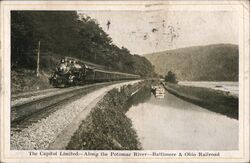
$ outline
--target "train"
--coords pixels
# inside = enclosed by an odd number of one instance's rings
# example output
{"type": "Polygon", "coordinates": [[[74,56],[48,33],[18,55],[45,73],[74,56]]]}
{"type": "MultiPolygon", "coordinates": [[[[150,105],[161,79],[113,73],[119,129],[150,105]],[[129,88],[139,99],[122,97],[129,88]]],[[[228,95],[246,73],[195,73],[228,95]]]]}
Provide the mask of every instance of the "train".
{"type": "Polygon", "coordinates": [[[89,83],[102,82],[114,81],[125,80],[133,80],[138,79],[141,77],[138,75],[107,70],[108,69],[103,66],[99,65],[93,63],[80,60],[75,58],[69,57],[65,57],[60,60],[61,61],[57,64],[56,69],[52,75],[49,79],[50,84],[54,87],[67,87],[72,86],[81,85],[89,83]]]}

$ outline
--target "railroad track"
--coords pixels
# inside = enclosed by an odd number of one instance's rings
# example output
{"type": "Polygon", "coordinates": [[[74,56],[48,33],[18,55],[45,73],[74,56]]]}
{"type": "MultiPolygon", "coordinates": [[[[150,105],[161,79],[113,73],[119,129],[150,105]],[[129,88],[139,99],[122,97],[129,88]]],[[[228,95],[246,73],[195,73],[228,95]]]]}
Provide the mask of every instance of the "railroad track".
{"type": "Polygon", "coordinates": [[[15,106],[24,104],[25,103],[30,103],[31,101],[40,99],[45,97],[48,96],[69,92],[76,89],[80,87],[81,86],[76,86],[78,87],[61,88],[53,88],[39,91],[35,91],[31,92],[17,94],[11,95],[11,107],[15,107],[15,106]]]}
{"type": "Polygon", "coordinates": [[[21,131],[21,130],[38,121],[43,118],[45,118],[48,116],[52,113],[61,108],[62,107],[59,107],[64,105],[80,98],[84,95],[96,89],[109,85],[119,82],[110,82],[106,83],[100,83],[84,86],[79,88],[73,89],[70,91],[64,92],[60,94],[56,94],[39,99],[35,100],[11,107],[11,129],[15,131],[21,131]]]}
{"type": "Polygon", "coordinates": [[[27,92],[23,93],[13,94],[11,95],[11,99],[14,100],[21,98],[27,98],[32,96],[36,96],[38,95],[47,93],[52,92],[58,91],[61,89],[55,88],[49,88],[51,89],[47,89],[38,91],[27,92]]]}

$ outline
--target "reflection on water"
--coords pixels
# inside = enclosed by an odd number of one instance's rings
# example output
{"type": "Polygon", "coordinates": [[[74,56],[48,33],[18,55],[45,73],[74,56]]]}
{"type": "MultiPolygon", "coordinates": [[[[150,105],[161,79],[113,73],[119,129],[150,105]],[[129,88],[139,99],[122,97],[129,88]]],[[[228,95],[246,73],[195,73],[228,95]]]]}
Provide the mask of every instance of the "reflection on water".
{"type": "Polygon", "coordinates": [[[126,104],[125,107],[129,109],[130,108],[133,106],[137,106],[138,104],[143,103],[149,100],[151,96],[150,87],[146,86],[143,87],[138,90],[138,92],[134,93],[129,99],[126,104]]]}
{"type": "Polygon", "coordinates": [[[234,150],[238,149],[238,121],[216,113],[207,110],[203,108],[180,99],[171,94],[169,94],[166,90],[164,99],[157,98],[145,89],[144,91],[139,92],[131,99],[130,108],[126,115],[132,120],[134,128],[135,128],[142,144],[143,149],[152,150],[227,150],[234,150]]]}

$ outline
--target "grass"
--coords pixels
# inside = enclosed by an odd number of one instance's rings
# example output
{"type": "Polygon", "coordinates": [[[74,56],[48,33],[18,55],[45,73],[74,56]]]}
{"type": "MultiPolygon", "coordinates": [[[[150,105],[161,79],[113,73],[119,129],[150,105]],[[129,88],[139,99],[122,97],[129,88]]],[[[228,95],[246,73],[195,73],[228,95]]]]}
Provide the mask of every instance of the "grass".
{"type": "Polygon", "coordinates": [[[19,69],[17,70],[12,70],[11,73],[11,92],[12,94],[24,92],[31,91],[40,90],[44,89],[51,88],[51,86],[48,79],[49,75],[46,73],[42,71],[39,76],[38,78],[34,70],[24,69],[19,69]]]}
{"type": "Polygon", "coordinates": [[[114,89],[107,93],[104,97],[98,104],[91,112],[89,116],[83,121],[79,128],[71,139],[66,149],[71,150],[137,150],[141,149],[141,145],[139,141],[135,130],[133,129],[131,120],[124,114],[129,110],[129,106],[126,102],[130,101],[132,93],[142,87],[140,83],[132,86],[122,87],[119,91],[118,89],[114,89]]]}
{"type": "Polygon", "coordinates": [[[238,119],[238,109],[239,111],[238,102],[238,98],[227,93],[222,91],[210,89],[211,88],[205,88],[188,86],[184,86],[176,84],[168,83],[166,83],[166,89],[171,93],[187,101],[191,102],[207,109],[227,116],[231,118],[238,119]]]}

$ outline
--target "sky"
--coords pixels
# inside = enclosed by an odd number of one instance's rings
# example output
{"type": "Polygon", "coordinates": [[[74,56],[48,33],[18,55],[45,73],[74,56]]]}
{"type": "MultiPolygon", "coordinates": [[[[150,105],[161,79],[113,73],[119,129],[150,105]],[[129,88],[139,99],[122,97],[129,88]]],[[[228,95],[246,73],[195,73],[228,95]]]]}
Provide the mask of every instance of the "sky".
{"type": "Polygon", "coordinates": [[[81,11],[80,13],[87,15],[96,20],[96,21],[103,29],[113,39],[113,43],[120,47],[124,46],[133,54],[137,54],[141,55],[145,54],[173,49],[191,46],[204,45],[220,43],[225,43],[238,44],[238,23],[239,21],[236,13],[231,11],[178,11],[155,10],[151,11],[81,11]],[[108,21],[110,22],[108,26],[108,21]]]}

